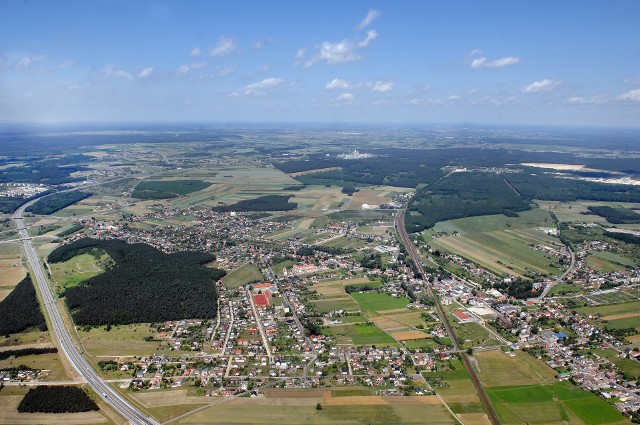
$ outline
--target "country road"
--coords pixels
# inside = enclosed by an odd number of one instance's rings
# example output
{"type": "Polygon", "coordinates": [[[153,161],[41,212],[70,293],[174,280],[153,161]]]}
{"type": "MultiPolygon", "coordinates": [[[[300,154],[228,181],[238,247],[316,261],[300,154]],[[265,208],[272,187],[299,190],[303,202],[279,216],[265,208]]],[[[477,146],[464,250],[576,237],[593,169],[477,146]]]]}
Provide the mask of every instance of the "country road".
{"type": "Polygon", "coordinates": [[[157,421],[141,412],[103,380],[95,371],[73,343],[71,336],[65,325],[47,281],[41,264],[27,231],[23,216],[25,208],[37,200],[33,200],[21,206],[14,214],[13,218],[22,241],[25,255],[30,265],[34,281],[40,294],[49,319],[50,331],[54,339],[58,341],[60,350],[78,372],[99,396],[132,424],[157,425],[157,421]]]}

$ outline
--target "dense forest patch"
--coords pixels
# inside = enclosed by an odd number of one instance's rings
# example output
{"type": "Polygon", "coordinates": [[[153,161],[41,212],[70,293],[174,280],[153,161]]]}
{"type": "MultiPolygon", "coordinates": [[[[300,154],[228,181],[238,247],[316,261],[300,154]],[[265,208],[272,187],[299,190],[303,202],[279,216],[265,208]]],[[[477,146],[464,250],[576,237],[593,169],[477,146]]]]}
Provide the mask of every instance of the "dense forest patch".
{"type": "Polygon", "coordinates": [[[23,413],[73,413],[99,410],[98,406],[81,388],[73,386],[39,386],[31,388],[18,405],[18,412],[23,413]]]}
{"type": "Polygon", "coordinates": [[[73,191],[69,192],[62,192],[53,194],[42,198],[30,206],[26,208],[26,211],[34,214],[43,215],[49,215],[89,197],[92,196],[92,193],[77,191],[73,191]]]}
{"type": "Polygon", "coordinates": [[[640,223],[640,215],[631,209],[620,207],[615,208],[607,206],[589,206],[588,208],[591,212],[604,218],[610,223],[615,224],[631,224],[640,223]]]}
{"type": "Polygon", "coordinates": [[[40,308],[35,289],[28,274],[0,304],[0,335],[8,335],[24,331],[24,330],[35,327],[43,331],[47,329],[44,317],[40,308]]]}
{"type": "Polygon", "coordinates": [[[199,180],[146,180],[139,183],[135,188],[131,196],[134,198],[145,199],[169,199],[195,192],[205,189],[211,185],[210,183],[199,180]]]}
{"type": "Polygon", "coordinates": [[[233,211],[240,212],[269,211],[289,211],[297,208],[297,203],[289,202],[290,195],[266,195],[258,198],[240,201],[234,204],[214,207],[212,211],[225,212],[229,212],[233,211]]]}
{"type": "Polygon", "coordinates": [[[165,254],[146,244],[128,244],[119,240],[100,240],[84,238],[70,244],[61,246],[51,252],[48,258],[50,263],[62,262],[81,254],[99,248],[107,252],[116,264],[106,272],[65,291],[66,302],[77,324],[90,325],[124,324],[184,319],[189,318],[209,318],[215,316],[217,293],[214,283],[225,275],[225,271],[203,266],[216,258],[212,254],[188,251],[170,254],[165,254]]]}

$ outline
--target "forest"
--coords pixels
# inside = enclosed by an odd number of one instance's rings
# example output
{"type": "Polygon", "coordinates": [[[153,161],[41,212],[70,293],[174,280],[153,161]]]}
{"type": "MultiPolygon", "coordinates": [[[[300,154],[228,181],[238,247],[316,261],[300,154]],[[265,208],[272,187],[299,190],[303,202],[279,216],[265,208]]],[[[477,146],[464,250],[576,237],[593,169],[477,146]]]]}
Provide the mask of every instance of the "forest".
{"type": "Polygon", "coordinates": [[[501,175],[490,173],[480,173],[462,172],[452,174],[430,186],[418,189],[415,196],[409,204],[408,211],[405,219],[406,227],[409,232],[417,232],[431,227],[440,221],[473,216],[496,214],[503,214],[514,217],[520,211],[531,209],[530,203],[510,188],[501,175]]]}
{"type": "Polygon", "coordinates": [[[604,218],[610,223],[615,224],[633,224],[640,223],[640,215],[631,209],[620,207],[615,208],[608,206],[589,206],[588,210],[595,214],[604,218]]]}
{"type": "Polygon", "coordinates": [[[268,195],[253,199],[243,200],[231,205],[224,205],[213,207],[213,211],[224,212],[244,212],[267,211],[289,211],[297,208],[297,203],[289,202],[289,198],[293,195],[268,195]]]}
{"type": "Polygon", "coordinates": [[[28,274],[11,292],[4,300],[0,302],[0,335],[7,336],[11,334],[18,333],[31,328],[36,328],[42,331],[47,330],[45,319],[40,308],[35,289],[28,274]]]}
{"type": "Polygon", "coordinates": [[[73,413],[99,410],[98,406],[81,388],[74,386],[48,386],[44,385],[31,388],[23,398],[18,406],[18,412],[23,413],[73,413]]]}
{"type": "Polygon", "coordinates": [[[142,243],[128,244],[119,240],[101,240],[84,238],[69,244],[60,246],[50,253],[48,259],[50,263],[62,262],[96,248],[104,249],[115,263],[109,270],[84,282],[80,285],[66,290],[64,294],[68,306],[77,325],[111,325],[186,319],[191,318],[209,318],[215,316],[217,294],[215,283],[227,273],[223,270],[205,267],[216,258],[208,253],[188,251],[169,254],[165,254],[150,246],[142,243]]]}
{"type": "Polygon", "coordinates": [[[49,215],[89,197],[92,196],[92,193],[79,191],[73,191],[69,192],[61,192],[49,195],[40,199],[33,204],[27,207],[26,211],[34,214],[43,215],[49,215]]]}

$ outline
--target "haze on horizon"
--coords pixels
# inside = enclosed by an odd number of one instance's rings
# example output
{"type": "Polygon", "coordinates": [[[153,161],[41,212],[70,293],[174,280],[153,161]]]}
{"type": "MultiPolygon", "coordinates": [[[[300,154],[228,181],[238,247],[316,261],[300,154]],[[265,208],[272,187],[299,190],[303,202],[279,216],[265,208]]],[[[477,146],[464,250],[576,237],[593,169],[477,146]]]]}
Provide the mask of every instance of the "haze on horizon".
{"type": "Polygon", "coordinates": [[[357,2],[242,1],[225,4],[218,2],[124,1],[92,2],[74,1],[4,1],[0,3],[0,123],[135,122],[380,122],[505,124],[640,127],[640,3],[634,0],[603,2],[555,1],[519,2],[506,1],[404,2],[379,1],[357,2]]]}

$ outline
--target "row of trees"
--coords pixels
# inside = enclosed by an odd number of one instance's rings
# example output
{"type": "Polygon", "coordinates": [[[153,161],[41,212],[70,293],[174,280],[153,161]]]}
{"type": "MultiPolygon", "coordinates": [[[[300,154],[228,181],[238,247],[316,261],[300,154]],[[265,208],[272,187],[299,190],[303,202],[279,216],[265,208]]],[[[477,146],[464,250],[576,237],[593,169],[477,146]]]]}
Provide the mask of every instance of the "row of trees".
{"type": "Polygon", "coordinates": [[[57,353],[58,349],[54,347],[48,347],[46,348],[28,348],[13,350],[0,351],[0,360],[4,360],[9,358],[13,356],[16,358],[25,356],[34,355],[53,353],[57,353]]]}

